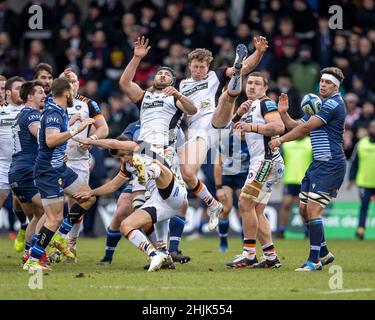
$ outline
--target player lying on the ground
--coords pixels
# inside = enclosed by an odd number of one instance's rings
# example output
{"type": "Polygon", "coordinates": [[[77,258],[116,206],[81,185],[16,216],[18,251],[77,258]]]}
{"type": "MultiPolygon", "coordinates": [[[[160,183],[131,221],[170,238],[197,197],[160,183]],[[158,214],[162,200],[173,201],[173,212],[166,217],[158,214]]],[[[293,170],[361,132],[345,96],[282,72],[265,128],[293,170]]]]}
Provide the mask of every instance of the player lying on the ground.
{"type": "Polygon", "coordinates": [[[88,198],[94,195],[102,195],[109,194],[113,192],[123,185],[126,180],[130,178],[133,173],[135,173],[140,183],[146,185],[146,190],[150,192],[151,196],[140,208],[136,210],[121,223],[120,230],[123,235],[138,248],[152,259],[148,271],[158,271],[162,266],[170,257],[167,253],[156,250],[144,234],[138,229],[148,227],[153,224],[162,222],[174,216],[176,211],[186,204],[187,200],[187,191],[182,180],[177,177],[163,157],[152,150],[152,146],[147,143],[142,143],[141,146],[134,142],[128,141],[121,141],[112,139],[94,140],[80,138],[78,141],[84,144],[88,144],[111,149],[112,154],[123,162],[119,175],[106,184],[98,188],[85,192],[76,192],[73,196],[77,199],[83,199],[88,198]],[[135,151],[141,151],[145,154],[144,159],[138,154],[134,154],[135,151]]]}

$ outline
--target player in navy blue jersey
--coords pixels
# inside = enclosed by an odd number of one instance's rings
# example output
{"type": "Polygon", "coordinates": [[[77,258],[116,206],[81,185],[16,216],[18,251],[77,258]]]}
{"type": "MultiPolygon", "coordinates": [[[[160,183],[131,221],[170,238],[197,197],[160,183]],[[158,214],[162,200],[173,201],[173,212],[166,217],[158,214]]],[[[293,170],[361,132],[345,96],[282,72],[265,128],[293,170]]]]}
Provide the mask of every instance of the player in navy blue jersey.
{"type": "Polygon", "coordinates": [[[228,249],[228,241],[227,241],[229,226],[229,215],[233,207],[233,193],[236,193],[237,198],[239,198],[243,185],[245,184],[249,169],[250,155],[245,138],[244,133],[239,137],[232,132],[229,137],[227,145],[221,142],[216,157],[214,172],[216,188],[216,194],[218,199],[223,205],[223,211],[220,217],[218,227],[220,242],[220,251],[225,253],[228,249]]]}
{"type": "Polygon", "coordinates": [[[309,229],[310,247],[310,254],[305,264],[295,271],[311,271],[322,270],[322,265],[330,263],[334,260],[333,254],[328,251],[324,236],[322,217],[323,210],[330,201],[337,196],[337,192],[343,182],[346,170],[346,163],[343,148],[343,138],[346,110],[344,102],[339,91],[339,87],[344,78],[342,71],[334,66],[321,70],[320,86],[319,91],[322,101],[322,106],[319,112],[313,116],[305,115],[299,122],[290,118],[287,113],[288,107],[288,95],[282,94],[279,100],[278,109],[287,128],[291,131],[285,135],[268,143],[271,148],[277,148],[284,142],[300,139],[310,134],[313,153],[313,160],[307,171],[302,183],[300,196],[300,211],[309,229]]]}
{"type": "Polygon", "coordinates": [[[35,185],[33,175],[33,170],[38,152],[38,146],[37,135],[40,125],[40,111],[44,106],[44,102],[46,95],[41,83],[36,81],[24,82],[20,89],[20,96],[25,105],[17,116],[12,127],[13,143],[13,148],[12,161],[9,172],[9,182],[14,196],[21,204],[23,210],[28,218],[30,223],[26,229],[23,263],[28,259],[32,238],[35,232],[36,226],[40,218],[43,214],[39,192],[35,185]]]}
{"type": "MultiPolygon", "coordinates": [[[[46,221],[42,227],[38,235],[38,239],[31,249],[30,256],[24,265],[24,270],[44,270],[39,261],[43,255],[46,248],[52,239],[63,218],[64,194],[71,195],[75,192],[79,191],[90,190],[90,187],[71,169],[66,166],[65,161],[65,157],[67,141],[90,125],[96,120],[90,118],[85,120],[77,127],[68,131],[68,119],[67,108],[73,106],[74,91],[70,82],[64,79],[57,79],[53,82],[51,90],[53,99],[48,101],[40,119],[41,125],[39,132],[39,148],[34,171],[34,180],[41,196],[43,206],[46,216],[46,221]]],[[[69,215],[69,223],[72,224],[83,216],[95,201],[95,197],[90,197],[77,203],[71,208],[69,215]]],[[[53,240],[55,247],[58,247],[58,237],[53,240]]]]}

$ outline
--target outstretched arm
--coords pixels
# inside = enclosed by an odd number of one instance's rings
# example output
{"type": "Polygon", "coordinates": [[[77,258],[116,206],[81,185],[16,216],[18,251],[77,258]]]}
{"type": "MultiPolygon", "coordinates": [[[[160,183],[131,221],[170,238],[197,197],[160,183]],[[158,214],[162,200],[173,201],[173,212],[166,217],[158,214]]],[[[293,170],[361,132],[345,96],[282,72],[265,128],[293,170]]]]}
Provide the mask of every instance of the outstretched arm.
{"type": "Polygon", "coordinates": [[[268,43],[265,37],[260,36],[258,37],[254,37],[253,40],[256,49],[249,57],[244,60],[243,65],[241,72],[243,76],[248,74],[255,69],[260,62],[264,53],[265,53],[268,48],[268,43]]]}
{"type": "Polygon", "coordinates": [[[141,100],[143,96],[144,92],[137,84],[132,81],[134,77],[139,64],[142,58],[146,56],[151,47],[148,46],[149,40],[144,38],[142,35],[142,38],[138,38],[135,44],[134,51],[134,55],[133,57],[125,69],[119,81],[120,86],[133,102],[137,102],[141,100]]]}
{"type": "Polygon", "coordinates": [[[102,139],[94,140],[89,138],[85,138],[79,137],[78,138],[74,138],[74,140],[82,144],[88,145],[92,145],[108,149],[119,149],[124,151],[128,151],[132,152],[137,150],[139,147],[137,143],[132,141],[121,141],[114,139],[102,139]]]}
{"type": "Polygon", "coordinates": [[[102,196],[110,194],[114,192],[120,188],[128,179],[120,175],[116,175],[112,180],[101,186],[95,189],[93,189],[89,191],[85,191],[73,193],[73,198],[80,199],[84,200],[89,198],[92,196],[102,196]]]}

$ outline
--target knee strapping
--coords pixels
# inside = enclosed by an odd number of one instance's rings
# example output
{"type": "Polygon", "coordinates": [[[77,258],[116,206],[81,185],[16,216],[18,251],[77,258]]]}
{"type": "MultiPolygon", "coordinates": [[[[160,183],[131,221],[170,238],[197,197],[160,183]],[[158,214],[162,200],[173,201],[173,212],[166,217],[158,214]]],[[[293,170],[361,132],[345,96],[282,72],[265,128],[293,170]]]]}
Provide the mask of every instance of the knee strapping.
{"type": "Polygon", "coordinates": [[[309,192],[308,194],[308,198],[309,200],[319,204],[320,205],[324,208],[328,205],[331,200],[331,197],[328,196],[320,193],[309,192]]]}
{"type": "Polygon", "coordinates": [[[262,189],[263,185],[260,183],[254,180],[249,184],[245,184],[243,188],[241,190],[241,196],[250,199],[257,199],[262,191],[262,189]]]}

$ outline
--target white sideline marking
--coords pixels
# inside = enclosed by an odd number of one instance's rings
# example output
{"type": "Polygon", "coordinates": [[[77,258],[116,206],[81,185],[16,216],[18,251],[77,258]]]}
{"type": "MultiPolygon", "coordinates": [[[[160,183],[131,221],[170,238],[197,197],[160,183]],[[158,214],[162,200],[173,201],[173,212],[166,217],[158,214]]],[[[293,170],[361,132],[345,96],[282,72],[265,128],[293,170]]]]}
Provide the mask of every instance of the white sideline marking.
{"type": "Polygon", "coordinates": [[[358,289],[351,289],[333,290],[320,292],[320,294],[330,294],[343,293],[347,293],[364,292],[368,292],[375,291],[375,288],[362,288],[358,289]]]}

